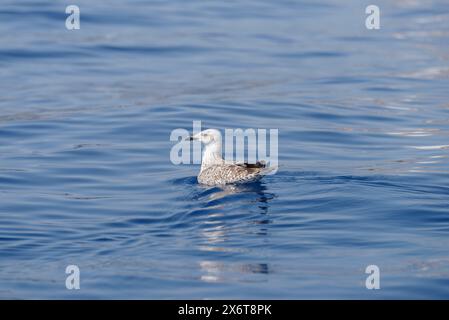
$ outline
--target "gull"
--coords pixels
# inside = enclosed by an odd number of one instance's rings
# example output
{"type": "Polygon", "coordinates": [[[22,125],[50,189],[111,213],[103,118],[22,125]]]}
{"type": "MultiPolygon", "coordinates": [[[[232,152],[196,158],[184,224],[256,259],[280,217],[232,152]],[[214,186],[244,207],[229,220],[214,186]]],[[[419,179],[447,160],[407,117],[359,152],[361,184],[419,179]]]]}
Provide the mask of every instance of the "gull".
{"type": "Polygon", "coordinates": [[[222,158],[221,151],[222,144],[220,131],[213,129],[207,129],[189,137],[188,140],[193,141],[200,141],[204,146],[200,171],[197,178],[199,183],[202,184],[211,186],[251,182],[260,178],[269,171],[264,161],[259,161],[255,164],[241,163],[229,163],[222,158]]]}

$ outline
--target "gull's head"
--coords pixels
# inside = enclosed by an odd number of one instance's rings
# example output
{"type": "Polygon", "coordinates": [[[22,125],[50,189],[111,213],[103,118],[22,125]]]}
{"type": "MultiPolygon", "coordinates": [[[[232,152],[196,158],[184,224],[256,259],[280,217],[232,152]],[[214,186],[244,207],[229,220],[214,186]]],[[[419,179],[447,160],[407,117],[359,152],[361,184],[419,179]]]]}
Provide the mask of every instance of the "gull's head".
{"type": "Polygon", "coordinates": [[[220,143],[221,146],[221,134],[219,130],[215,129],[209,129],[202,131],[190,137],[189,136],[189,140],[194,140],[199,141],[205,145],[220,143]]]}

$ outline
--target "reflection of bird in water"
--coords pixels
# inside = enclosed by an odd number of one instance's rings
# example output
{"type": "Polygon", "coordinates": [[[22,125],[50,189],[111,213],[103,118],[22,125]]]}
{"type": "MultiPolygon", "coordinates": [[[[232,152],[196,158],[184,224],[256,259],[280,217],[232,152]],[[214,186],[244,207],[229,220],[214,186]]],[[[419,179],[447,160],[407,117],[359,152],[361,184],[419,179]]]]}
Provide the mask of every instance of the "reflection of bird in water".
{"type": "Polygon", "coordinates": [[[238,272],[238,278],[242,281],[248,281],[250,278],[252,281],[256,281],[250,276],[253,274],[268,274],[272,273],[270,265],[265,263],[254,263],[238,264],[236,263],[232,264],[214,261],[205,260],[199,262],[199,266],[201,270],[204,274],[201,275],[200,280],[207,282],[226,282],[228,279],[225,277],[227,273],[234,272],[238,272]]]}
{"type": "Polygon", "coordinates": [[[263,213],[267,213],[268,207],[269,207],[268,202],[276,196],[274,194],[266,192],[267,188],[259,181],[254,181],[254,182],[243,184],[232,184],[220,186],[220,188],[213,188],[218,191],[211,193],[208,197],[208,201],[212,201],[219,200],[231,195],[237,194],[248,193],[252,193],[257,195],[258,197],[253,200],[254,202],[258,203],[259,208],[262,209],[263,213]]]}
{"type": "MultiPolygon", "coordinates": [[[[269,212],[269,202],[277,196],[275,194],[267,192],[267,187],[259,180],[252,183],[223,185],[218,187],[203,186],[198,189],[203,190],[197,199],[202,203],[202,212],[208,212],[203,217],[199,233],[202,240],[198,247],[200,251],[231,254],[245,252],[252,250],[244,246],[237,247],[231,243],[245,237],[249,237],[256,241],[263,243],[269,242],[267,227],[271,222],[268,216],[269,212]],[[248,215],[233,217],[235,205],[244,207],[249,210],[248,215]],[[239,194],[243,196],[233,196],[239,194]]],[[[213,282],[242,281],[266,281],[252,276],[255,274],[268,274],[272,272],[271,266],[268,262],[236,263],[228,263],[221,261],[206,260],[199,263],[201,275],[200,280],[206,282],[213,282]]]]}
{"type": "Polygon", "coordinates": [[[203,191],[197,198],[202,204],[201,212],[207,212],[208,221],[207,222],[207,228],[204,229],[204,236],[209,240],[215,239],[207,242],[219,242],[219,239],[225,239],[227,229],[223,221],[227,220],[229,216],[226,214],[227,208],[231,208],[235,206],[244,206],[249,210],[251,214],[257,212],[261,215],[257,217],[252,216],[252,224],[257,225],[261,225],[259,232],[264,234],[264,227],[261,226],[269,223],[267,216],[270,206],[269,202],[277,196],[273,193],[267,192],[267,187],[259,181],[250,183],[233,185],[225,185],[218,187],[202,186],[203,191]],[[245,195],[242,197],[231,197],[235,195],[245,195]]]}
{"type": "Polygon", "coordinates": [[[191,140],[195,140],[199,141],[205,145],[200,172],[198,176],[198,182],[205,185],[221,185],[254,181],[271,171],[272,169],[267,168],[265,162],[260,161],[254,164],[242,163],[231,163],[225,162],[221,155],[221,133],[215,129],[207,129],[188,138],[191,140]]]}

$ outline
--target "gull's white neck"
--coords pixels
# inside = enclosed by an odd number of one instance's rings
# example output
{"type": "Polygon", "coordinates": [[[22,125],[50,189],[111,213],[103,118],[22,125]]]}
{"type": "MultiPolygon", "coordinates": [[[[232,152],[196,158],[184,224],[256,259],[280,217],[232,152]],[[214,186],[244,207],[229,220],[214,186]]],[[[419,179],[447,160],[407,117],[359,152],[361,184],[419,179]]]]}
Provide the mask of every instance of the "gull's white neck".
{"type": "Polygon", "coordinates": [[[217,141],[213,141],[215,142],[210,143],[204,147],[202,158],[201,170],[202,170],[206,167],[213,165],[223,164],[225,162],[224,161],[221,155],[221,142],[217,141]]]}

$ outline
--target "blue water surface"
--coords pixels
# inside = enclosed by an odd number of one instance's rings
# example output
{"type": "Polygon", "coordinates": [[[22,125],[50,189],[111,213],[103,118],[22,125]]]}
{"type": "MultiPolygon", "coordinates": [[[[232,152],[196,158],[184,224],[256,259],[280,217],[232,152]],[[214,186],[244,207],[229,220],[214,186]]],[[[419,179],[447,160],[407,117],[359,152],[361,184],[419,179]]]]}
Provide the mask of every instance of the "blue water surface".
{"type": "Polygon", "coordinates": [[[125,0],[26,1],[2,0],[0,16],[0,299],[68,299],[87,298],[194,299],[261,298],[266,299],[329,298],[383,299],[388,298],[449,298],[449,6],[446,0],[376,1],[381,10],[381,30],[365,29],[365,7],[372,2],[327,0],[161,1],[125,0]],[[192,120],[201,120],[204,128],[279,128],[279,171],[257,183],[231,189],[209,188],[197,184],[198,165],[174,165],[170,160],[170,132],[177,128],[192,129],[192,120]],[[81,11],[81,30],[65,29],[66,5],[77,4],[81,11]],[[81,272],[81,290],[66,290],[66,265],[78,265],[81,272]],[[366,267],[373,264],[381,269],[380,291],[365,289],[366,267]]]}

